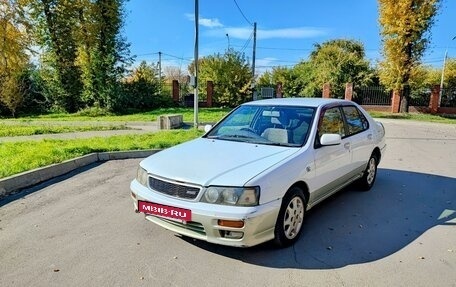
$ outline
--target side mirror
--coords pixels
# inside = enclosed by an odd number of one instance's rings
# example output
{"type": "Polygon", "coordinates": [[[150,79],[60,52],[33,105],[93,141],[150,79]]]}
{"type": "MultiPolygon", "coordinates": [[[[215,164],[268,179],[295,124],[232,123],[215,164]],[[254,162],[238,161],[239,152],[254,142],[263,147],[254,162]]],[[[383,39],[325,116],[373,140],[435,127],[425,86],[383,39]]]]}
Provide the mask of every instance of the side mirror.
{"type": "Polygon", "coordinates": [[[342,140],[340,135],[338,134],[323,134],[320,139],[320,144],[323,146],[327,146],[338,145],[342,143],[342,140]]]}
{"type": "Polygon", "coordinates": [[[210,131],[211,130],[213,126],[211,125],[205,125],[204,130],[206,133],[210,131]]]}

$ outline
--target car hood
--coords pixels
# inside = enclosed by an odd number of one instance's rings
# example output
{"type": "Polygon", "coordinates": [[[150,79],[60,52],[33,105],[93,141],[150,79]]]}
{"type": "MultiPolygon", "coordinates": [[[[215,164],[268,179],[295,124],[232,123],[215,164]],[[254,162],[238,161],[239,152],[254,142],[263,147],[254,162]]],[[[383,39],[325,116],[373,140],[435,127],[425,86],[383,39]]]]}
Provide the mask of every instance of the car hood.
{"type": "Polygon", "coordinates": [[[200,138],[159,152],[147,158],[141,162],[141,166],[146,169],[148,173],[169,179],[206,186],[213,185],[244,186],[251,179],[266,169],[282,161],[298,151],[299,147],[289,147],[255,144],[221,140],[200,138]]]}

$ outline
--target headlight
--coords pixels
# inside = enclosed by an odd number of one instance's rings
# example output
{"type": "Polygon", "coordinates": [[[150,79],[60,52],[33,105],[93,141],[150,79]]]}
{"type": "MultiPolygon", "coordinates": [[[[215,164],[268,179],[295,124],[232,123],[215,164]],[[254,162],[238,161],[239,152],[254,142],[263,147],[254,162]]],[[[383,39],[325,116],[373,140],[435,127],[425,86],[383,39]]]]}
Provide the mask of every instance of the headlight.
{"type": "Polygon", "coordinates": [[[147,171],[140,166],[138,166],[136,179],[138,182],[144,186],[147,186],[148,184],[148,175],[147,171]]]}
{"type": "Polygon", "coordinates": [[[253,206],[258,205],[259,201],[260,191],[260,187],[228,187],[214,186],[210,186],[204,190],[204,193],[201,199],[202,202],[217,204],[228,205],[249,206],[253,206]]]}

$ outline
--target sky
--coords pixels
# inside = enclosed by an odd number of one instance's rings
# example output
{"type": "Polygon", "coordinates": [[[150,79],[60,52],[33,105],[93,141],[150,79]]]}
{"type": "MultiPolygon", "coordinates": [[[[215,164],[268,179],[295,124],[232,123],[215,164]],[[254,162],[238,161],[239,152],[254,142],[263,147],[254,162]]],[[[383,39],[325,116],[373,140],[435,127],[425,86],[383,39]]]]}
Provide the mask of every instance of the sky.
{"type": "MultiPolygon", "coordinates": [[[[374,66],[381,58],[381,48],[380,27],[378,23],[378,5],[376,0],[283,0],[279,1],[251,0],[199,0],[199,57],[225,52],[228,47],[243,52],[251,63],[253,50],[253,23],[257,23],[256,71],[260,73],[278,66],[293,66],[302,60],[306,60],[316,44],[335,39],[350,39],[360,41],[364,46],[367,57],[374,66]]],[[[162,54],[162,67],[169,66],[179,67],[186,71],[188,65],[194,57],[195,33],[195,0],[129,0],[126,4],[126,17],[124,34],[131,45],[130,50],[136,57],[136,64],[143,60],[149,63],[158,63],[160,51],[162,54]]],[[[456,58],[456,40],[451,39],[456,36],[456,0],[442,0],[442,4],[431,31],[431,42],[423,60],[423,64],[442,67],[445,51],[449,51],[447,56],[456,58]]]]}

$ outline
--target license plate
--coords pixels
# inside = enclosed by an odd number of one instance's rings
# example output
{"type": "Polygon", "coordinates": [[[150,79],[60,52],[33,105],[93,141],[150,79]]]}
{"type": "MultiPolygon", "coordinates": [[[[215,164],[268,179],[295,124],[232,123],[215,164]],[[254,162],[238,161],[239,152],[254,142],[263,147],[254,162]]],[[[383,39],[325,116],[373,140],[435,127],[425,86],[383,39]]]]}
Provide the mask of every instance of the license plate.
{"type": "Polygon", "coordinates": [[[176,219],[182,221],[191,221],[191,210],[163,205],[155,203],[143,201],[138,201],[138,208],[140,212],[151,215],[155,215],[172,219],[176,219]]]}

